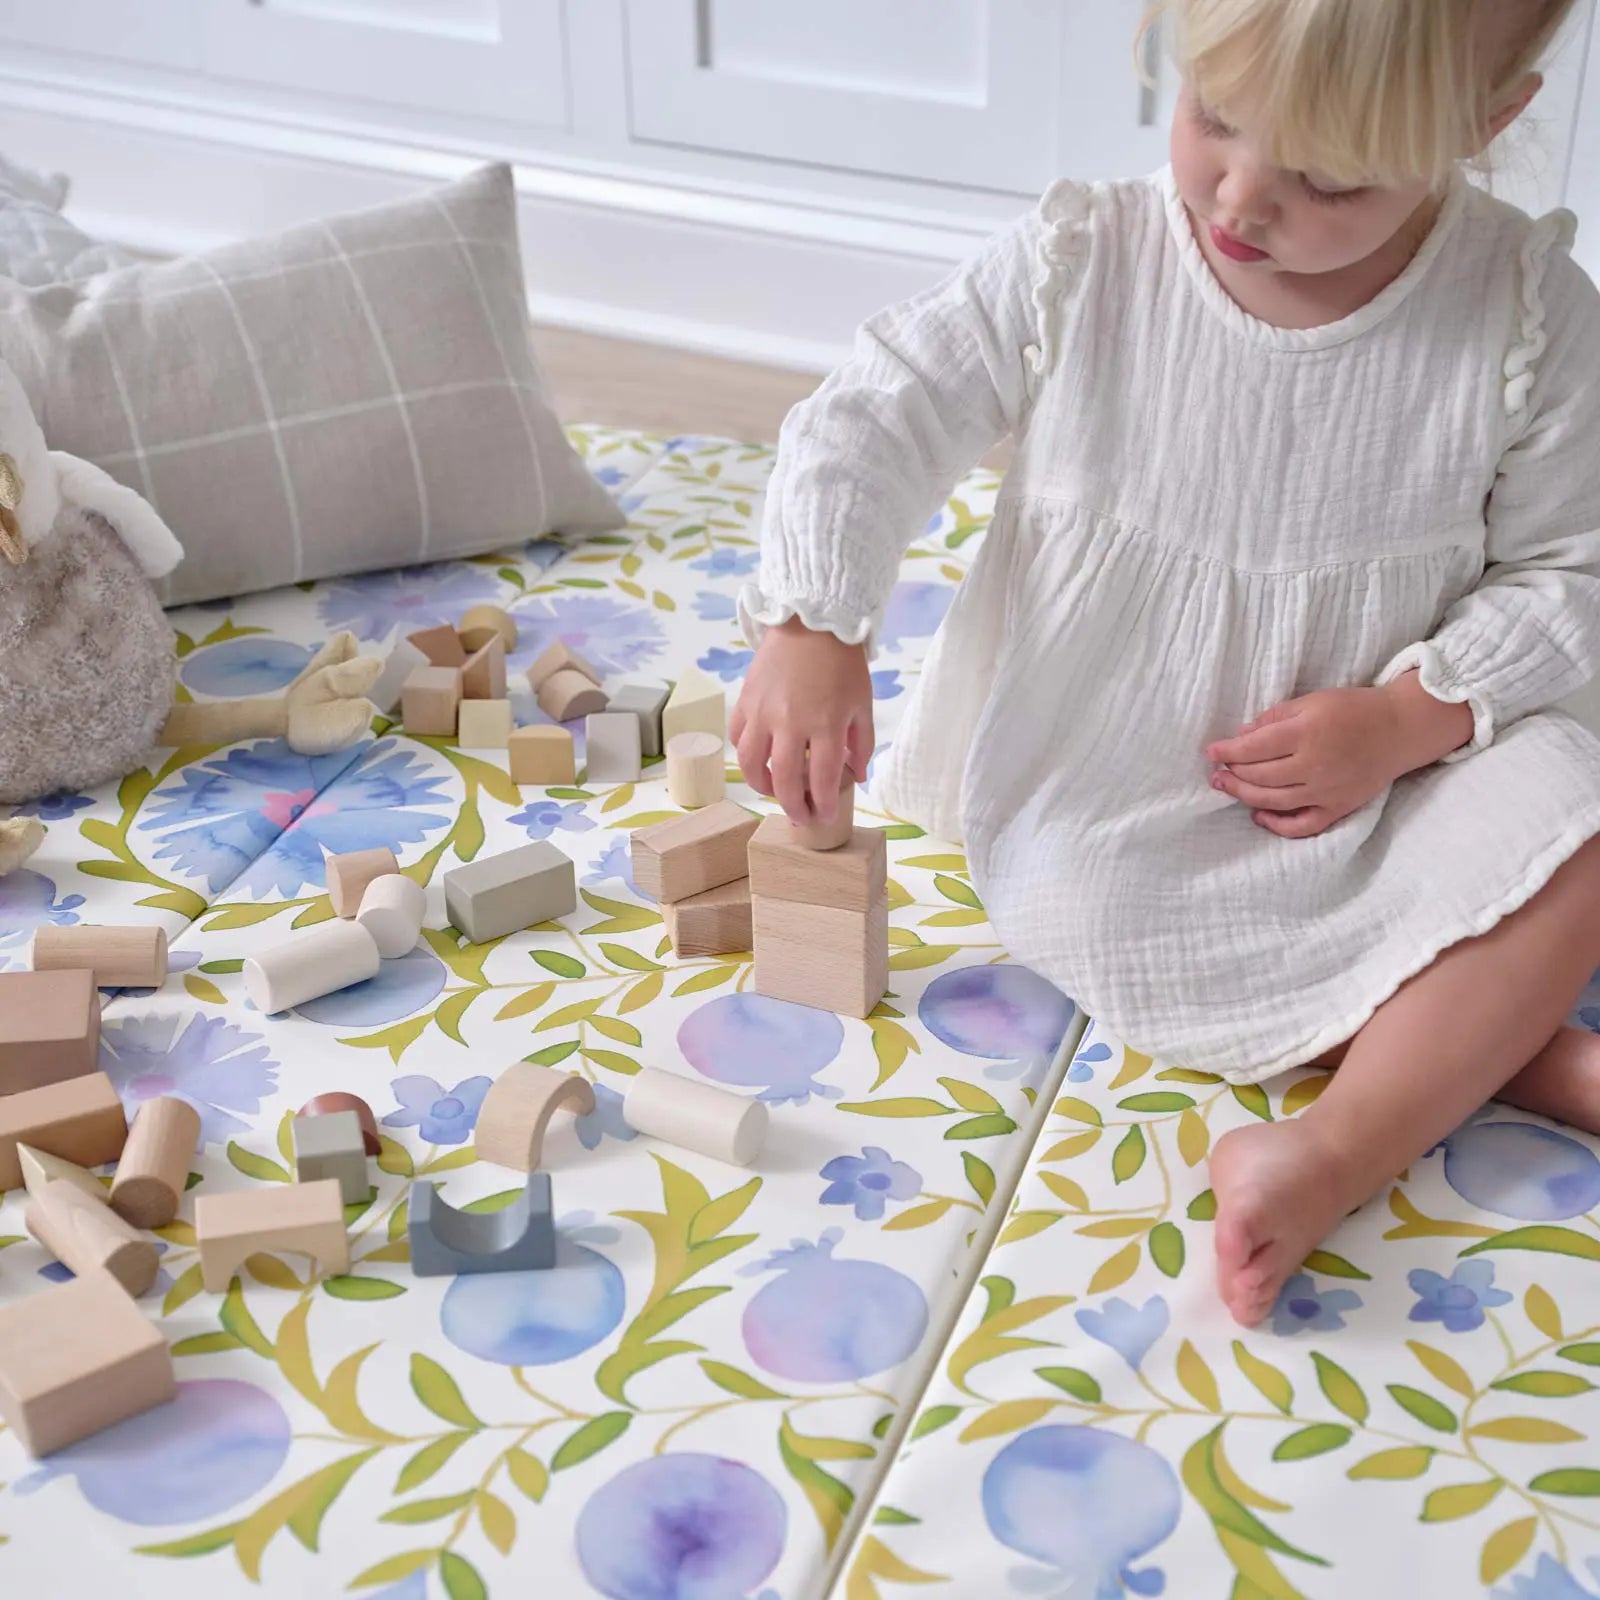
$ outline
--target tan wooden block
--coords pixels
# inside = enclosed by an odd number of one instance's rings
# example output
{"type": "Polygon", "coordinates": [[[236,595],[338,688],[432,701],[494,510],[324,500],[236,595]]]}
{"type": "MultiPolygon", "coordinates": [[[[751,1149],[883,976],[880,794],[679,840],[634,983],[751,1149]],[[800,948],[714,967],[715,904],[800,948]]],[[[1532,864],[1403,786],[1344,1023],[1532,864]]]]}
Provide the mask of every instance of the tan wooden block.
{"type": "Polygon", "coordinates": [[[537,692],[538,702],[543,711],[559,723],[606,711],[608,702],[604,691],[581,673],[572,669],[563,669],[545,678],[537,692]]]}
{"type": "Polygon", "coordinates": [[[787,819],[780,813],[764,817],[749,844],[749,869],[753,896],[802,902],[859,911],[867,910],[884,894],[887,880],[886,836],[883,829],[856,827],[845,845],[825,851],[812,850],[796,839],[787,819]]]}
{"type": "Polygon", "coordinates": [[[674,736],[666,745],[666,758],[668,793],[674,803],[686,809],[696,809],[714,804],[725,797],[726,771],[724,760],[724,741],[721,735],[698,731],[691,731],[674,736]]]}
{"type": "Polygon", "coordinates": [[[575,745],[572,732],[560,726],[538,725],[514,729],[508,741],[509,762],[512,781],[520,785],[574,785],[576,777],[575,745]]]}
{"type": "Polygon", "coordinates": [[[476,1150],[480,1159],[528,1173],[537,1169],[541,1162],[543,1136],[556,1111],[565,1107],[577,1115],[590,1114],[596,1106],[592,1086],[584,1078],[535,1063],[519,1061],[504,1069],[483,1100],[475,1129],[476,1150]]]}
{"type": "Polygon", "coordinates": [[[68,1283],[32,1294],[0,1310],[0,1416],[34,1458],[44,1456],[170,1399],[176,1391],[173,1360],[165,1338],[109,1273],[92,1271],[68,1283]]]}
{"type": "Polygon", "coordinates": [[[499,640],[504,651],[515,649],[518,635],[516,623],[508,613],[500,607],[488,604],[480,604],[469,608],[458,621],[456,631],[465,650],[470,653],[479,652],[492,637],[499,640]]]}
{"type": "Polygon", "coordinates": [[[856,1017],[866,1017],[881,1000],[888,987],[888,913],[886,893],[866,912],[753,896],[754,986],[759,994],[856,1017]]]}
{"type": "Polygon", "coordinates": [[[723,685],[692,666],[679,678],[662,712],[662,737],[665,744],[685,732],[704,731],[723,737],[726,733],[726,703],[723,685]]]}
{"type": "Polygon", "coordinates": [[[456,732],[459,707],[462,702],[462,674],[459,667],[436,666],[416,669],[407,680],[401,694],[402,724],[405,732],[428,737],[453,737],[456,732]]]}
{"type": "Polygon", "coordinates": [[[16,1155],[21,1167],[23,1180],[30,1198],[39,1198],[48,1183],[59,1180],[70,1183],[91,1198],[103,1204],[108,1202],[108,1188],[95,1175],[77,1164],[25,1144],[17,1144],[16,1155]]]}
{"type": "Polygon", "coordinates": [[[853,776],[847,768],[842,778],[835,819],[825,824],[813,811],[811,820],[804,824],[790,824],[789,838],[792,843],[813,851],[831,851],[842,847],[850,841],[854,832],[854,807],[855,785],[853,776]]]}
{"type": "Polygon", "coordinates": [[[747,876],[663,907],[663,919],[676,956],[686,958],[749,951],[754,947],[750,885],[747,876]]]}
{"type": "Polygon", "coordinates": [[[462,749],[506,749],[513,727],[511,702],[506,699],[462,700],[459,709],[457,744],[462,749]]]}
{"type": "Polygon", "coordinates": [[[251,1254],[293,1252],[311,1256],[326,1276],[346,1273],[349,1265],[349,1243],[338,1179],[328,1178],[309,1183],[283,1184],[236,1192],[198,1195],[195,1207],[195,1225],[204,1289],[215,1294],[225,1292],[238,1268],[251,1254]]]}
{"type": "Polygon", "coordinates": [[[166,978],[168,961],[168,936],[165,928],[159,925],[125,926],[75,925],[59,926],[44,924],[35,929],[31,945],[30,966],[35,971],[89,968],[98,987],[160,987],[166,978]]]}
{"type": "Polygon", "coordinates": [[[498,633],[491,632],[486,640],[467,660],[462,670],[463,696],[465,700],[503,700],[507,698],[506,646],[498,633]]]}
{"type": "Polygon", "coordinates": [[[630,841],[635,884],[647,895],[662,903],[680,901],[747,875],[747,848],[760,820],[736,803],[726,801],[634,832],[630,841]]]}
{"type": "Polygon", "coordinates": [[[432,628],[416,631],[407,636],[410,644],[422,652],[429,662],[436,667],[459,668],[464,665],[468,653],[454,628],[443,624],[432,628]]]}
{"type": "Polygon", "coordinates": [[[351,920],[356,916],[367,888],[377,878],[399,873],[399,864],[392,850],[387,847],[377,847],[364,850],[330,855],[325,858],[325,878],[332,908],[337,916],[351,920]]]}
{"type": "Polygon", "coordinates": [[[601,675],[588,661],[561,641],[557,639],[525,670],[529,686],[537,693],[545,682],[560,671],[570,670],[578,672],[596,686],[601,684],[601,675]]]}
{"type": "Polygon", "coordinates": [[[20,1187],[24,1180],[17,1147],[24,1144],[87,1168],[117,1159],[123,1150],[128,1130],[122,1104],[107,1074],[98,1071],[0,1099],[0,1191],[20,1187]]]}
{"type": "Polygon", "coordinates": [[[86,967],[63,970],[0,973],[0,1095],[10,1095],[93,1072],[98,1063],[100,1004],[94,973],[86,967]]]}
{"type": "Polygon", "coordinates": [[[134,1117],[108,1198],[112,1209],[136,1227],[152,1229],[167,1225],[176,1216],[180,1199],[185,1192],[191,1160],[200,1141],[201,1117],[188,1102],[173,1096],[159,1096],[144,1102],[134,1117]]]}
{"type": "Polygon", "coordinates": [[[24,1223],[30,1233],[78,1277],[101,1268],[110,1273],[130,1296],[140,1296],[153,1285],[158,1269],[158,1255],[154,1241],[136,1230],[102,1200],[91,1197],[67,1180],[58,1179],[46,1184],[39,1198],[31,1199],[24,1211],[24,1223]]]}

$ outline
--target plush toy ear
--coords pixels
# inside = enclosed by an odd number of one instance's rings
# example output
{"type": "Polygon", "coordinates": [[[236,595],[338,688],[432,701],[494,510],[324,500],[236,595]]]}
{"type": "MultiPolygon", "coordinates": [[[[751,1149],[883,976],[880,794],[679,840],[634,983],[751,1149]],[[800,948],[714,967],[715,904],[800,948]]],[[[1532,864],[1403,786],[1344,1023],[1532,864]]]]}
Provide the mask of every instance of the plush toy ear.
{"type": "Polygon", "coordinates": [[[169,573],[182,559],[183,548],[156,512],[139,494],[118,482],[96,465],[61,451],[50,451],[49,457],[56,470],[61,498],[100,515],[111,524],[147,576],[157,578],[169,573]]]}

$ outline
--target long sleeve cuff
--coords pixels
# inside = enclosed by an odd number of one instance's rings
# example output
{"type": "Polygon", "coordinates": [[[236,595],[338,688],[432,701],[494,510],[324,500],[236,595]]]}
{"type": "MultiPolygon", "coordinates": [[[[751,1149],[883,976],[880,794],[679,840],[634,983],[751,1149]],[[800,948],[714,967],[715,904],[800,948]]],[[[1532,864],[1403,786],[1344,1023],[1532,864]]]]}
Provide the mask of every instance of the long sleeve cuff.
{"type": "Polygon", "coordinates": [[[868,611],[857,605],[768,591],[753,583],[743,586],[738,598],[738,618],[745,638],[752,648],[757,647],[768,628],[777,626],[795,617],[810,631],[833,633],[842,643],[849,645],[865,644],[869,660],[875,655],[884,612],[882,605],[868,611]]]}
{"type": "Polygon", "coordinates": [[[1383,687],[1408,672],[1418,670],[1421,687],[1435,698],[1448,704],[1466,703],[1473,713],[1474,733],[1472,740],[1441,758],[1441,765],[1458,762],[1487,747],[1495,740],[1496,722],[1492,707],[1484,697],[1470,689],[1433,641],[1424,641],[1405,647],[1378,675],[1375,686],[1383,687]]]}

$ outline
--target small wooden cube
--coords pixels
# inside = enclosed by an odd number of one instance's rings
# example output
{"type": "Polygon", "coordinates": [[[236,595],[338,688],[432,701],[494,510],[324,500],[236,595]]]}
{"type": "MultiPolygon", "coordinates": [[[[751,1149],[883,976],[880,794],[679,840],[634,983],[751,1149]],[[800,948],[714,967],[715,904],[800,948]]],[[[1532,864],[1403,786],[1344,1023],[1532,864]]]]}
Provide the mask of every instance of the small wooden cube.
{"type": "Polygon", "coordinates": [[[741,878],[680,901],[668,903],[663,907],[663,919],[676,956],[686,958],[748,951],[753,948],[753,927],[749,878],[741,878]]]}
{"type": "Polygon", "coordinates": [[[367,887],[377,878],[399,873],[399,864],[392,850],[387,847],[376,847],[365,850],[331,855],[325,859],[325,875],[331,905],[335,915],[348,920],[356,916],[367,887]]]}
{"type": "Polygon", "coordinates": [[[466,651],[477,653],[491,637],[499,639],[504,650],[514,650],[518,635],[516,623],[507,612],[500,607],[481,603],[470,608],[459,619],[456,631],[466,651]]]}
{"type": "Polygon", "coordinates": [[[391,714],[399,703],[404,685],[414,670],[431,664],[429,657],[408,638],[400,638],[391,649],[379,678],[366,696],[378,711],[386,715],[391,714]]]}
{"type": "Polygon", "coordinates": [[[491,633],[484,644],[466,661],[462,673],[463,697],[467,700],[503,700],[507,697],[506,646],[498,633],[491,633]]]}
{"type": "Polygon", "coordinates": [[[662,711],[662,738],[665,744],[680,733],[699,731],[726,736],[726,704],[722,684],[692,666],[677,681],[662,711]]]}
{"type": "Polygon", "coordinates": [[[445,625],[439,625],[431,628],[414,632],[408,636],[409,643],[421,652],[433,666],[459,669],[466,661],[467,653],[455,629],[445,625]]]}
{"type": "Polygon", "coordinates": [[[0,1098],[0,1191],[20,1187],[24,1178],[17,1147],[24,1144],[88,1168],[118,1158],[126,1145],[127,1122],[119,1096],[105,1072],[97,1071],[34,1089],[0,1098]]]}
{"type": "Polygon", "coordinates": [[[589,783],[620,783],[637,782],[641,775],[641,733],[639,718],[631,713],[609,711],[590,715],[586,718],[586,778],[589,783]]]}
{"type": "Polygon", "coordinates": [[[93,1072],[98,1065],[100,1004],[94,973],[87,965],[76,969],[0,973],[0,1095],[14,1094],[93,1072]]]}
{"type": "Polygon", "coordinates": [[[328,1113],[297,1116],[291,1123],[291,1138],[294,1154],[296,1181],[303,1184],[330,1177],[338,1182],[345,1205],[364,1203],[370,1197],[370,1180],[364,1134],[358,1113],[352,1109],[328,1113]]]}
{"type": "Polygon", "coordinates": [[[885,892],[866,912],[753,895],[754,988],[762,995],[855,1017],[866,1017],[881,1000],[888,987],[887,896],[885,892]]]}
{"type": "Polygon", "coordinates": [[[462,700],[458,709],[457,745],[464,749],[506,749],[514,721],[510,701],[506,699],[462,700]]]}
{"type": "Polygon", "coordinates": [[[574,738],[567,729],[552,724],[515,728],[508,741],[510,775],[513,782],[522,785],[573,785],[576,775],[574,738]]]}
{"type": "Polygon", "coordinates": [[[452,737],[456,734],[458,712],[462,697],[462,674],[459,668],[432,666],[415,669],[401,691],[403,731],[421,736],[452,737]]]}
{"type": "Polygon", "coordinates": [[[301,1107],[298,1115],[303,1118],[346,1111],[356,1114],[363,1136],[364,1148],[368,1156],[376,1157],[382,1153],[382,1144],[375,1116],[369,1104],[362,1098],[346,1091],[329,1091],[318,1095],[301,1107]]]}
{"type": "Polygon", "coordinates": [[[598,687],[601,682],[601,674],[584,658],[558,638],[525,670],[529,686],[537,693],[545,682],[559,672],[569,670],[576,671],[598,687]]]}
{"type": "Polygon", "coordinates": [[[758,825],[758,818],[743,808],[727,800],[632,833],[631,852],[635,882],[641,891],[660,903],[679,901],[747,876],[747,846],[758,825]]]}
{"type": "Polygon", "coordinates": [[[444,875],[446,907],[451,923],[473,943],[482,943],[571,913],[577,906],[574,862],[548,841],[537,841],[457,867],[444,875]]]}
{"type": "Polygon", "coordinates": [[[647,757],[657,757],[663,754],[662,715],[670,692],[666,685],[636,679],[625,681],[610,694],[608,710],[615,713],[627,712],[636,716],[640,724],[642,754],[647,757]]]}
{"type": "Polygon", "coordinates": [[[857,827],[843,846],[825,851],[811,849],[797,839],[785,816],[780,813],[764,816],[749,844],[749,870],[753,894],[758,897],[810,903],[859,911],[868,910],[885,891],[887,876],[886,834],[882,829],[857,827]]]}

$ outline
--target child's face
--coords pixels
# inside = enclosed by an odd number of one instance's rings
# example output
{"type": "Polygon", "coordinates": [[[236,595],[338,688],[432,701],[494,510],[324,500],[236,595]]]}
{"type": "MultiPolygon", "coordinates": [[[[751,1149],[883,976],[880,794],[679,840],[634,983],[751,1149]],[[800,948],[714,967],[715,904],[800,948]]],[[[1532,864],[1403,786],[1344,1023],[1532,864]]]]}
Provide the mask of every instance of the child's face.
{"type": "Polygon", "coordinates": [[[1171,135],[1171,158],[1178,191],[1198,223],[1207,254],[1225,273],[1319,275],[1337,273],[1371,257],[1397,236],[1431,194],[1425,181],[1402,187],[1345,188],[1312,174],[1272,167],[1261,154],[1261,142],[1248,130],[1227,125],[1206,109],[1191,86],[1185,88],[1176,112],[1171,135]]]}

